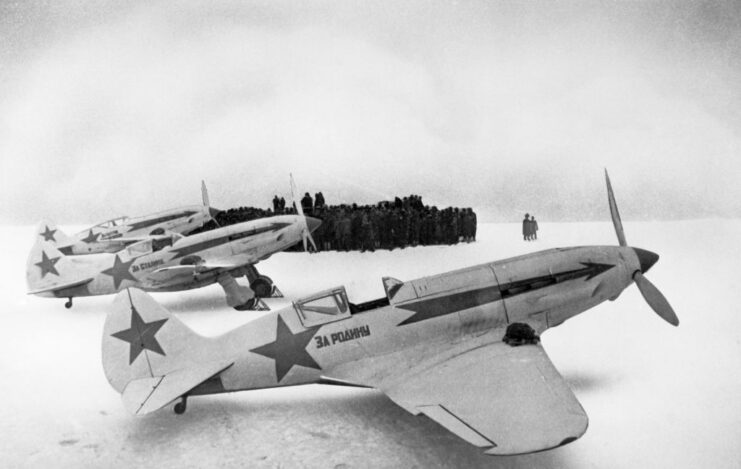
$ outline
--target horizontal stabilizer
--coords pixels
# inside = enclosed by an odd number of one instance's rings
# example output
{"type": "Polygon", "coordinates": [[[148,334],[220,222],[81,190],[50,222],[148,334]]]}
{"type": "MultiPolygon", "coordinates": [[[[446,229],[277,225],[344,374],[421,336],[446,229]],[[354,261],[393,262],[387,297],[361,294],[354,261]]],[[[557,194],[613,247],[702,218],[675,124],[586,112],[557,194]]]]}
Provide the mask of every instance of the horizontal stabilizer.
{"type": "Polygon", "coordinates": [[[122,400],[127,411],[136,415],[143,415],[157,410],[177,399],[208,379],[220,373],[232,365],[234,361],[222,361],[198,365],[192,365],[187,368],[175,371],[162,376],[147,377],[130,381],[126,386],[122,394],[122,400]]]}
{"type": "Polygon", "coordinates": [[[27,292],[27,294],[38,294],[50,292],[57,292],[68,289],[84,285],[91,282],[94,279],[92,277],[84,279],[77,281],[73,281],[65,283],[61,283],[47,287],[33,290],[27,292]]]}

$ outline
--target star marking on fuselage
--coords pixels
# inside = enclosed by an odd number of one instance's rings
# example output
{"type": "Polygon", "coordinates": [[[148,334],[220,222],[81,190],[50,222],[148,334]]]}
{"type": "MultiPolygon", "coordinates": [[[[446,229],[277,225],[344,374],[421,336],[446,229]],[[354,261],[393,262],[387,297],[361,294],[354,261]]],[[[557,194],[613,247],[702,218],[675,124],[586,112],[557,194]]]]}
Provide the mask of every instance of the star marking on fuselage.
{"type": "Polygon", "coordinates": [[[138,282],[137,278],[132,275],[129,270],[132,263],[137,259],[133,259],[127,262],[122,262],[117,254],[114,261],[114,265],[110,268],[101,271],[102,274],[113,276],[114,287],[118,289],[123,280],[130,280],[134,282],[138,282]]]}
{"type": "Polygon", "coordinates": [[[92,228],[89,232],[88,236],[87,236],[80,241],[82,241],[89,244],[92,243],[96,242],[101,235],[102,234],[98,233],[94,234],[92,230],[92,228]]]}
{"type": "Polygon", "coordinates": [[[276,379],[279,383],[294,365],[298,365],[321,370],[321,368],[306,350],[307,345],[315,334],[318,328],[312,328],[296,334],[292,333],[280,315],[278,315],[276,337],[275,341],[250,350],[251,352],[256,353],[275,360],[276,379]]]}
{"type": "Polygon", "coordinates": [[[42,252],[42,260],[34,264],[41,269],[41,277],[43,278],[47,273],[51,273],[55,275],[60,276],[54,265],[59,261],[60,257],[49,258],[43,250],[42,252]]]}
{"type": "Polygon", "coordinates": [[[156,320],[148,323],[143,320],[134,306],[132,304],[131,309],[131,325],[129,329],[123,330],[110,335],[130,344],[130,366],[134,362],[139,355],[146,349],[164,356],[167,356],[155,337],[155,335],[168,319],[156,320]]]}
{"type": "Polygon", "coordinates": [[[40,233],[41,234],[39,235],[44,237],[44,241],[56,241],[54,234],[55,234],[57,230],[52,230],[47,226],[45,226],[45,231],[40,233]]]}

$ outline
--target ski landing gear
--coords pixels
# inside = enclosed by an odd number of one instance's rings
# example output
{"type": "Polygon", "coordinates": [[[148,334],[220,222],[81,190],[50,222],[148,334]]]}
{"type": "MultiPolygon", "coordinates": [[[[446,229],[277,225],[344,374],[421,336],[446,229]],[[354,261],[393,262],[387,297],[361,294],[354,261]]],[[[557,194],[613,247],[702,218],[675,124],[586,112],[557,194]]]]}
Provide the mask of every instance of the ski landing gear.
{"type": "Polygon", "coordinates": [[[179,415],[180,415],[184,414],[187,408],[187,395],[183,395],[185,396],[182,396],[180,401],[175,404],[174,408],[174,412],[179,415]]]}

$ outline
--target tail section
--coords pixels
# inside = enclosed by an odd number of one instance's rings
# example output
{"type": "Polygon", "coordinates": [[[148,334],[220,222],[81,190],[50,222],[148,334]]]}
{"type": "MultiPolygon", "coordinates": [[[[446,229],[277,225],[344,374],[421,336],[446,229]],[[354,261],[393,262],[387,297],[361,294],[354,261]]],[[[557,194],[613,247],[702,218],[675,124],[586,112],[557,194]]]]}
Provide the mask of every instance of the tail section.
{"type": "Polygon", "coordinates": [[[141,415],[154,411],[187,394],[194,388],[228,368],[233,362],[219,358],[212,340],[197,334],[154,300],[151,296],[137,289],[128,289],[118,293],[105,322],[102,341],[102,358],[105,374],[112,387],[121,394],[125,406],[131,413],[141,415]]]}
{"type": "Polygon", "coordinates": [[[66,234],[52,222],[48,220],[42,220],[37,227],[35,239],[35,243],[43,242],[51,244],[58,247],[66,247],[75,244],[75,240],[66,234]]]}
{"type": "Polygon", "coordinates": [[[27,259],[26,268],[26,277],[29,293],[44,296],[61,297],[84,296],[83,290],[86,284],[92,281],[92,277],[87,270],[77,265],[60,251],[55,245],[42,239],[40,242],[36,242],[32,248],[27,259]]]}

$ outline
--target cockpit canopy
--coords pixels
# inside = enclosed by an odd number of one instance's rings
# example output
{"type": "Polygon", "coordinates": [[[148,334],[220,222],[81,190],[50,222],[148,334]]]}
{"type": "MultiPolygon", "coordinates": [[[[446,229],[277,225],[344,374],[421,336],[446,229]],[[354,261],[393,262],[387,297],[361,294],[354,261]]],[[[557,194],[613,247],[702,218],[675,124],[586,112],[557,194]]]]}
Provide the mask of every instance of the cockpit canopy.
{"type": "Polygon", "coordinates": [[[105,229],[114,227],[119,226],[125,224],[129,217],[127,216],[123,216],[108,220],[107,220],[98,224],[93,227],[96,228],[105,228],[105,229]]]}
{"type": "Polygon", "coordinates": [[[350,307],[346,292],[344,287],[336,287],[299,300],[293,304],[304,326],[308,327],[335,321],[351,316],[350,307]]]}

